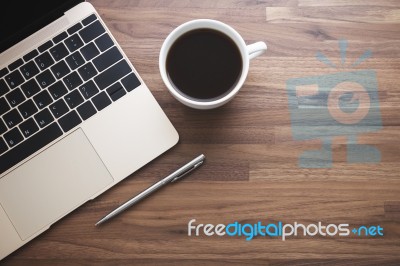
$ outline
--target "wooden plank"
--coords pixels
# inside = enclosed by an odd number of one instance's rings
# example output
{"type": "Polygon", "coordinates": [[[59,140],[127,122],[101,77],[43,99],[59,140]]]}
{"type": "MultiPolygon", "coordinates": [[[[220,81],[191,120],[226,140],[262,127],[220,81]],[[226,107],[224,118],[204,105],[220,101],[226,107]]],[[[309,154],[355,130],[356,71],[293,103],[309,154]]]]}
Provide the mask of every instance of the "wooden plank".
{"type": "Polygon", "coordinates": [[[320,23],[321,22],[352,23],[399,23],[400,19],[400,9],[396,7],[367,6],[347,7],[348,6],[318,7],[313,6],[311,7],[308,6],[304,7],[266,7],[266,20],[271,23],[302,22],[320,23]]]}

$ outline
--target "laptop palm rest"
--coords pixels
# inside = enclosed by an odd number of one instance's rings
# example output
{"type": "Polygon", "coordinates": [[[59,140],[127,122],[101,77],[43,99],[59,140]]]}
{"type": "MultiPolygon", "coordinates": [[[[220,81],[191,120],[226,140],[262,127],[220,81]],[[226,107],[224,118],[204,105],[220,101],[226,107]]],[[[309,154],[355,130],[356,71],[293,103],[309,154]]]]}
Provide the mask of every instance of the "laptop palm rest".
{"type": "Polygon", "coordinates": [[[46,150],[16,169],[0,180],[0,202],[22,240],[25,240],[37,232],[47,228],[53,223],[85,202],[112,183],[113,179],[82,130],[78,129],[46,150]]]}

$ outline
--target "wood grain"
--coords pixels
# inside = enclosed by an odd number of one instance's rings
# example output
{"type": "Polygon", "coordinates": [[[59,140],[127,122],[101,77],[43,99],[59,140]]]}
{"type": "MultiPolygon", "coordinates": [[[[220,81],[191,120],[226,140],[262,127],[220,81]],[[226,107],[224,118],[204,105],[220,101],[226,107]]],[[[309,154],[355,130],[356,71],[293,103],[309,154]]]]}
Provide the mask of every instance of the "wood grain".
{"type": "Polygon", "coordinates": [[[91,0],[118,41],[180,134],[180,142],[172,149],[93,201],[87,203],[57,223],[49,230],[2,261],[6,265],[226,265],[321,265],[399,265],[400,261],[400,44],[400,1],[290,0],[160,1],[91,0]],[[333,166],[326,169],[307,169],[298,167],[298,158],[303,150],[320,148],[321,140],[295,141],[292,136],[286,82],[289,78],[320,75],[349,70],[348,66],[338,69],[329,68],[315,59],[316,52],[321,51],[335,63],[340,63],[339,39],[348,39],[347,61],[352,63],[368,48],[374,55],[356,68],[376,70],[383,127],[380,131],[359,135],[359,143],[375,145],[382,153],[382,161],[376,164],[348,164],[346,160],[347,139],[339,136],[333,139],[333,166]],[[251,61],[249,74],[245,84],[235,99],[223,107],[208,111],[192,110],[177,102],[168,92],[162,82],[158,68],[158,55],[163,41],[170,31],[182,23],[196,18],[212,18],[228,23],[240,33],[247,43],[263,40],[268,44],[268,53],[251,61]],[[237,237],[188,237],[187,222],[194,218],[200,223],[257,222],[255,221],[314,223],[320,221],[327,223],[348,223],[352,226],[365,225],[381,225],[384,229],[384,237],[297,237],[282,241],[276,238],[258,237],[250,241],[237,237]],[[207,164],[184,180],[166,188],[99,228],[92,226],[99,218],[200,152],[207,156],[207,164]]]}

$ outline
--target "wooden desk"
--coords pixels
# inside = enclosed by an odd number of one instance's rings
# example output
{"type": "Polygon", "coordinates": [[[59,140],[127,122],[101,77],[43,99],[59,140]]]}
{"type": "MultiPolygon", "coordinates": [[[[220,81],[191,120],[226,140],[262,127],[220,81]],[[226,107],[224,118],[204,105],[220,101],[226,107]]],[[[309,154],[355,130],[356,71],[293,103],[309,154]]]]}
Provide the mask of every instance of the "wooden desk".
{"type": "Polygon", "coordinates": [[[400,86],[400,3],[394,0],[376,1],[372,0],[358,1],[277,0],[257,1],[121,1],[91,0],[92,4],[96,7],[180,134],[180,142],[168,152],[93,201],[87,203],[63,219],[46,232],[2,261],[6,264],[44,265],[99,264],[119,265],[124,264],[138,265],[159,264],[175,265],[248,264],[318,264],[322,263],[355,265],[400,263],[400,86]],[[352,63],[368,48],[374,54],[356,69],[374,69],[377,74],[383,129],[377,132],[359,135],[359,143],[375,145],[382,153],[382,161],[376,164],[347,164],[346,159],[346,138],[338,136],[333,139],[333,164],[331,168],[317,169],[299,168],[298,159],[302,151],[320,147],[320,140],[294,141],[292,137],[286,82],[289,78],[320,75],[339,71],[328,67],[315,59],[316,51],[322,51],[336,64],[340,63],[338,39],[348,39],[347,60],[352,63]],[[248,43],[262,40],[268,43],[268,52],[251,62],[250,71],[245,85],[233,101],[221,108],[210,111],[192,110],[177,102],[164,87],[158,69],[158,54],[163,41],[170,31],[182,23],[196,18],[211,18],[220,20],[233,26],[248,43]],[[304,223],[348,223],[351,227],[362,225],[381,225],[384,229],[384,237],[292,237],[285,241],[269,237],[258,237],[248,242],[242,237],[188,236],[187,224],[194,217],[197,223],[265,222],[304,223]],[[99,228],[93,227],[96,221],[111,210],[199,153],[207,155],[207,163],[185,180],[170,186],[99,228]]]}

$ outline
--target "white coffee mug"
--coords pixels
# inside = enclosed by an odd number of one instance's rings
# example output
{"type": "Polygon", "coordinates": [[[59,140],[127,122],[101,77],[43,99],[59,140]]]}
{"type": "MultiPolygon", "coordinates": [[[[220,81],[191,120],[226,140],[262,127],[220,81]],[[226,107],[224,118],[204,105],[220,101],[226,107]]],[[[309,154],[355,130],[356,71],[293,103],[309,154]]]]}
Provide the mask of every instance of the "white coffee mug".
{"type": "Polygon", "coordinates": [[[267,45],[263,42],[258,42],[248,45],[246,45],[243,39],[236,30],[224,23],[216,20],[206,19],[197,19],[186,22],[174,29],[166,38],[161,48],[159,58],[159,67],[162,79],[171,94],[179,101],[185,105],[197,109],[212,109],[223,105],[231,100],[238,92],[242,86],[247,76],[249,68],[249,60],[254,58],[260,55],[266,51],[267,45]],[[220,98],[207,100],[198,100],[186,97],[177,91],[177,90],[172,84],[168,76],[166,66],[166,62],[169,50],[174,43],[179,37],[188,32],[197,29],[204,29],[204,28],[218,31],[229,37],[237,46],[240,52],[242,59],[242,68],[241,75],[233,89],[227,94],[220,98]]]}

